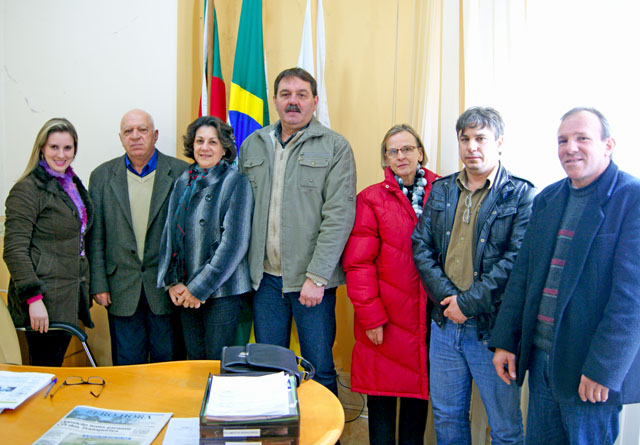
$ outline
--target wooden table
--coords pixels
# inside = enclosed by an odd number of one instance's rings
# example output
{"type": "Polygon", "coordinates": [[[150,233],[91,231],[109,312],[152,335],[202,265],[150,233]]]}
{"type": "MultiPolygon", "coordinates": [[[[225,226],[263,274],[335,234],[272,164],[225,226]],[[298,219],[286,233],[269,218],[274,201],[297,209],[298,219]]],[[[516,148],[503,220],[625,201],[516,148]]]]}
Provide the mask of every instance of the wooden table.
{"type": "MultiPolygon", "coordinates": [[[[69,376],[99,376],[106,380],[106,386],[98,399],[90,394],[88,385],[68,386],[59,390],[53,398],[43,399],[45,388],[14,410],[4,410],[0,415],[0,442],[22,444],[31,443],[37,439],[74,407],[78,405],[85,405],[108,409],[157,412],[172,412],[174,417],[198,417],[209,372],[219,373],[219,361],[178,361],[140,365],[90,368],[70,367],[59,368],[9,365],[0,364],[0,370],[54,373],[58,380],[54,390],[69,376]]],[[[344,412],[338,399],[327,389],[314,381],[302,382],[298,390],[301,414],[300,427],[300,444],[333,444],[340,438],[344,424],[344,412]]],[[[166,430],[165,426],[153,444],[161,444],[166,430]]]]}

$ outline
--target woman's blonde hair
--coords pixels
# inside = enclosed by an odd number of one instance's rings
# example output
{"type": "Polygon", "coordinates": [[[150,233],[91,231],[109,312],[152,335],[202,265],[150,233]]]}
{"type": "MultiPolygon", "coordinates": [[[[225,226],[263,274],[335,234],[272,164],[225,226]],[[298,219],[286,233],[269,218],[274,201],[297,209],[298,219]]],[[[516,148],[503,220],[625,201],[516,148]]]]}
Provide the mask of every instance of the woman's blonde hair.
{"type": "Polygon", "coordinates": [[[72,123],[64,118],[52,118],[45,123],[39,131],[36,138],[29,161],[25,170],[22,175],[18,180],[19,181],[23,179],[31,173],[37,166],[40,160],[43,159],[42,150],[46,143],[50,134],[56,132],[66,132],[72,137],[74,145],[74,158],[77,153],[78,145],[78,138],[76,130],[72,123]]]}
{"type": "Polygon", "coordinates": [[[399,124],[392,126],[385,135],[382,141],[381,146],[381,165],[383,169],[387,167],[386,158],[386,151],[388,139],[397,134],[405,131],[411,134],[416,139],[417,145],[417,149],[422,153],[423,157],[422,161],[420,162],[420,166],[425,166],[428,160],[423,144],[419,135],[410,125],[406,124],[399,124]]]}

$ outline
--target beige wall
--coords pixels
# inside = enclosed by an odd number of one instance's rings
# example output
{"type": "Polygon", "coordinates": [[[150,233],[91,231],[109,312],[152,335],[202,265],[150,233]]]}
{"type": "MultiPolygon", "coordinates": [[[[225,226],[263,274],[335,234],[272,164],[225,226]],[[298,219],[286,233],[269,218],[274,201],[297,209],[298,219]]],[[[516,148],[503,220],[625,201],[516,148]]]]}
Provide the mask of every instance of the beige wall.
{"type": "MultiPolygon", "coordinates": [[[[396,1],[380,0],[324,0],[326,35],[326,62],[325,75],[330,115],[333,129],[346,136],[353,146],[358,168],[358,190],[382,179],[378,151],[380,140],[391,124],[408,121],[408,109],[410,68],[411,0],[399,0],[399,20],[396,1]],[[396,70],[396,19],[399,23],[399,38],[396,70]]],[[[197,116],[200,89],[202,0],[188,0],[178,2],[178,54],[177,145],[181,144],[181,136],[189,123],[197,116]]],[[[271,99],[274,79],[279,72],[297,63],[306,0],[265,0],[263,7],[263,31],[267,65],[269,93],[271,99]]],[[[241,2],[236,0],[215,0],[218,17],[222,71],[227,89],[227,103],[232,74],[241,2]]],[[[270,101],[270,122],[277,121],[277,114],[270,101]]],[[[315,2],[313,2],[313,20],[315,28],[315,2]]]]}
{"type": "MultiPolygon", "coordinates": [[[[326,46],[325,75],[330,117],[333,129],[344,135],[351,142],[356,158],[359,190],[383,179],[379,156],[379,144],[386,130],[394,124],[408,121],[411,39],[411,0],[390,1],[386,0],[324,0],[326,46]],[[398,30],[398,39],[396,52],[396,30],[398,30]]],[[[178,2],[178,72],[177,125],[178,145],[186,127],[197,115],[201,77],[201,36],[203,0],[188,0],[178,2]]],[[[264,0],[263,5],[263,34],[266,56],[270,100],[273,93],[273,83],[279,71],[297,65],[306,0],[264,0]]],[[[232,74],[241,2],[236,0],[215,0],[218,21],[222,70],[227,90],[227,103],[232,74]]],[[[337,314],[338,330],[335,351],[337,367],[349,370],[353,343],[353,309],[343,289],[338,292],[337,314]]],[[[270,117],[272,123],[278,119],[275,110],[270,101],[270,117]]],[[[315,40],[315,1],[312,1],[312,19],[315,40]]]]}
{"type": "MultiPolygon", "coordinates": [[[[410,68],[411,0],[390,1],[386,0],[324,0],[326,47],[325,77],[332,127],[350,140],[355,153],[358,175],[358,190],[382,179],[382,171],[379,164],[379,143],[387,129],[393,124],[408,121],[409,78],[410,68]],[[396,52],[396,32],[398,28],[398,43],[396,52]]],[[[181,138],[187,126],[197,115],[201,77],[201,39],[203,0],[182,0],[178,2],[176,144],[180,153],[181,138]]],[[[263,5],[264,44],[267,60],[269,95],[273,95],[273,81],[280,71],[297,63],[306,0],[264,0],[263,5]]],[[[218,17],[222,69],[228,95],[232,74],[241,2],[236,0],[216,0],[215,4],[218,17]]],[[[353,340],[353,313],[343,288],[339,292],[337,312],[338,324],[338,336],[335,349],[337,366],[349,370],[353,340]]],[[[109,363],[105,310],[94,307],[93,314],[97,326],[90,334],[93,349],[101,364],[109,363]]],[[[0,289],[6,289],[8,280],[4,263],[0,263],[0,289]]],[[[270,118],[273,123],[278,119],[275,109],[270,102],[270,118]]],[[[315,29],[315,1],[313,5],[313,21],[315,29]]]]}

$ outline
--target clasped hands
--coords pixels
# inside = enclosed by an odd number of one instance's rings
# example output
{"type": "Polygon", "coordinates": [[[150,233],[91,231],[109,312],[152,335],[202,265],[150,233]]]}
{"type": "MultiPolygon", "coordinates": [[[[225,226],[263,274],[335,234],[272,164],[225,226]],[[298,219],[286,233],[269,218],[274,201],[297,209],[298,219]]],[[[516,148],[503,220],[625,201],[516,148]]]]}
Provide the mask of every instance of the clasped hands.
{"type": "Polygon", "coordinates": [[[186,308],[199,308],[204,302],[193,296],[186,286],[182,282],[170,287],[168,292],[173,303],[177,306],[182,306],[186,308]]]}

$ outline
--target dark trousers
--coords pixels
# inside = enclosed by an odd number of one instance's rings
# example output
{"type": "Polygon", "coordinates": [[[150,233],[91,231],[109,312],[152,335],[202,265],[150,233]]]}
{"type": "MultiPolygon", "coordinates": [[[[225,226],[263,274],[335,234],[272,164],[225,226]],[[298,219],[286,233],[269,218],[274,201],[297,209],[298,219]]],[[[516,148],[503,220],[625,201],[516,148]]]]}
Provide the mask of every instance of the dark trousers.
{"type": "Polygon", "coordinates": [[[181,311],[177,310],[171,314],[171,319],[173,335],[173,356],[172,360],[178,361],[187,359],[187,354],[183,330],[181,316],[180,312],[181,311]]]}
{"type": "Polygon", "coordinates": [[[180,311],[185,342],[188,358],[192,360],[220,360],[223,346],[233,345],[236,334],[237,321],[242,308],[241,295],[219,298],[210,298],[198,308],[181,308],[180,311]]]}
{"type": "MultiPolygon", "coordinates": [[[[370,445],[394,445],[396,437],[396,415],[397,397],[387,396],[375,396],[367,395],[369,434],[370,445]]],[[[423,444],[428,410],[428,400],[400,397],[400,409],[398,427],[398,444],[423,444]]]]}
{"type": "Polygon", "coordinates": [[[253,324],[253,312],[252,308],[253,300],[253,291],[242,295],[241,299],[242,303],[242,307],[239,315],[236,330],[236,334],[234,342],[234,345],[243,346],[250,342],[249,341],[253,324]]]}
{"type": "Polygon", "coordinates": [[[138,306],[134,314],[128,317],[110,315],[110,327],[114,365],[126,365],[168,361],[172,361],[174,345],[172,315],[156,315],[150,310],[143,287],[138,306]]]}
{"type": "Polygon", "coordinates": [[[65,332],[55,331],[50,331],[46,333],[34,332],[26,332],[26,337],[29,348],[30,362],[32,366],[46,366],[59,367],[62,365],[66,351],[70,342],[71,336],[65,332]]]}

